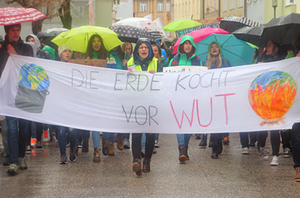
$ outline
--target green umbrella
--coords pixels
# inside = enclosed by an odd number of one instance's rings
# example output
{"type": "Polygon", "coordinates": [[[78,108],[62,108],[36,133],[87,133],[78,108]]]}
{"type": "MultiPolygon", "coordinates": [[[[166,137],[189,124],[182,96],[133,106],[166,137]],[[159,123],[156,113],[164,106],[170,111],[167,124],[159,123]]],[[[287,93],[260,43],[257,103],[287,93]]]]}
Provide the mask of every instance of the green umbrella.
{"type": "Polygon", "coordinates": [[[189,19],[191,20],[177,20],[172,22],[168,24],[161,29],[165,29],[163,30],[173,32],[183,29],[185,29],[190,28],[196,26],[202,25],[202,24],[196,21],[189,19]]]}
{"type": "Polygon", "coordinates": [[[103,40],[103,43],[107,51],[109,51],[114,48],[120,45],[122,45],[122,43],[119,39],[117,34],[113,31],[107,28],[94,26],[88,26],[83,26],[71,29],[71,30],[64,32],[63,32],[57,36],[53,39],[50,41],[52,42],[59,46],[63,44],[68,44],[72,49],[74,51],[85,53],[87,48],[88,42],[91,36],[95,34],[97,34],[101,36],[103,40]]]}

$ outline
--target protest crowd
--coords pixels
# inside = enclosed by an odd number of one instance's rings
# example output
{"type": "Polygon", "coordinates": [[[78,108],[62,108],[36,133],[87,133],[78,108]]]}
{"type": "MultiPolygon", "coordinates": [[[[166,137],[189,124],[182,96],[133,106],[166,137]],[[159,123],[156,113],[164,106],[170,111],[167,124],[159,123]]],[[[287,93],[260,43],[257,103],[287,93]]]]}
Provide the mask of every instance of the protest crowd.
{"type": "MultiPolygon", "coordinates": [[[[106,49],[101,34],[94,33],[89,39],[85,53],[75,50],[68,44],[61,44],[56,49],[44,43],[44,35],[42,31],[36,35],[30,33],[23,41],[20,36],[22,24],[4,25],[5,33],[4,37],[0,37],[0,72],[1,78],[10,54],[34,57],[55,61],[68,62],[73,59],[84,60],[102,59],[106,61],[106,67],[111,69],[126,70],[130,72],[141,71],[152,73],[163,72],[164,68],[179,66],[198,66],[205,67],[209,70],[231,67],[236,64],[223,54],[222,45],[216,40],[212,40],[206,49],[200,49],[196,45],[194,38],[188,35],[181,37],[176,53],[172,53],[177,39],[175,39],[167,45],[162,38],[153,39],[140,38],[135,42],[125,42],[110,49],[106,49]],[[207,56],[204,60],[197,55],[197,50],[207,50],[207,56]]],[[[93,161],[85,163],[101,163],[101,155],[115,156],[115,141],[117,150],[132,149],[132,169],[138,176],[145,172],[149,172],[152,155],[158,153],[159,143],[159,133],[114,133],[102,131],[91,131],[63,126],[50,125],[45,123],[40,123],[29,120],[3,115],[1,119],[1,131],[5,154],[3,166],[7,168],[7,174],[13,176],[28,168],[26,161],[26,153],[31,153],[33,149],[42,149],[46,143],[58,141],[61,156],[58,160],[61,165],[65,165],[71,162],[75,162],[78,157],[78,151],[93,153],[93,161]],[[89,141],[91,137],[94,150],[89,151],[89,141]]],[[[295,180],[300,182],[300,123],[295,123],[292,129],[275,131],[240,132],[241,155],[249,155],[249,147],[256,147],[264,160],[272,156],[271,166],[280,166],[279,153],[281,145],[283,149],[282,157],[287,158],[292,156],[294,161],[294,168],[296,173],[295,180]],[[265,147],[268,134],[270,136],[272,151],[268,151],[265,147]]],[[[294,47],[288,49],[280,43],[268,39],[260,46],[255,49],[252,64],[271,62],[300,56],[300,35],[294,38],[294,47]]],[[[230,145],[230,133],[195,134],[195,138],[200,139],[199,148],[211,147],[211,159],[216,160],[222,155],[223,145],[230,145]]],[[[174,148],[178,149],[178,163],[185,164],[189,158],[189,142],[193,134],[176,134],[178,143],[174,148]]]]}

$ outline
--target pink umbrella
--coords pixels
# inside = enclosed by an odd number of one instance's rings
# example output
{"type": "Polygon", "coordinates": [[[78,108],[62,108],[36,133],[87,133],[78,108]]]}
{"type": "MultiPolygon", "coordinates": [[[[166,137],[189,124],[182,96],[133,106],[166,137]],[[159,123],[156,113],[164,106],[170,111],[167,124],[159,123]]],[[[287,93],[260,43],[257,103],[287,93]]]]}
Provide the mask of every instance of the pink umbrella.
{"type": "MultiPolygon", "coordinates": [[[[186,35],[184,36],[192,36],[194,39],[195,44],[202,40],[208,36],[214,33],[215,34],[228,34],[230,33],[220,28],[211,28],[207,27],[209,28],[205,28],[193,31],[186,35]]],[[[177,41],[174,46],[173,53],[174,54],[178,53],[178,47],[181,41],[181,36],[177,41]]]]}
{"type": "Polygon", "coordinates": [[[7,7],[2,7],[4,8],[0,8],[0,25],[10,25],[27,22],[35,21],[46,17],[44,14],[37,10],[33,8],[25,8],[7,7]]]}

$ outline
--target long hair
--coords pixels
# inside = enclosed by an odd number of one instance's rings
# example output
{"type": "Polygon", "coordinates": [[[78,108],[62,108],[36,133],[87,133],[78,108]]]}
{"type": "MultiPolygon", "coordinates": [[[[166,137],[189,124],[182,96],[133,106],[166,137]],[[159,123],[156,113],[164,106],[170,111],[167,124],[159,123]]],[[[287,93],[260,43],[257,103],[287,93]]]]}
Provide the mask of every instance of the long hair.
{"type": "MultiPolygon", "coordinates": [[[[152,49],[153,51],[153,46],[156,46],[158,49],[159,53],[159,57],[157,58],[159,63],[160,61],[161,63],[161,49],[157,43],[152,43],[151,46],[152,44],[152,49]]],[[[154,53],[153,52],[153,54],[154,54],[154,53]]],[[[155,56],[155,58],[156,58],[156,57],[155,56]]]]}
{"type": "Polygon", "coordinates": [[[218,69],[219,68],[222,66],[222,58],[220,54],[216,56],[213,56],[209,53],[207,60],[207,66],[209,70],[212,66],[216,65],[218,69]]]}
{"type": "Polygon", "coordinates": [[[107,51],[103,43],[103,40],[100,35],[96,34],[95,34],[93,35],[92,35],[88,43],[87,49],[85,55],[85,57],[90,57],[92,60],[93,54],[93,50],[94,52],[92,45],[94,38],[98,38],[100,40],[101,44],[100,50],[97,53],[97,58],[100,59],[106,59],[107,55],[107,51]]]}

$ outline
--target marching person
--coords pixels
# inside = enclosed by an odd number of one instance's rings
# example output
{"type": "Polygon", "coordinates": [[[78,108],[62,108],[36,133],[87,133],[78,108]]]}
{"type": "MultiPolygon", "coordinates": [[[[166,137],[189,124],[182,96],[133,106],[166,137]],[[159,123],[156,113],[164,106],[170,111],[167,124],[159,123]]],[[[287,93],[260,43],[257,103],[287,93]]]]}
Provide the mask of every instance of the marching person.
{"type": "MultiPolygon", "coordinates": [[[[196,54],[196,48],[194,42],[194,38],[190,36],[186,36],[182,37],[181,41],[178,47],[178,54],[170,61],[169,66],[202,66],[200,59],[196,54]]],[[[186,160],[189,160],[188,149],[189,142],[191,135],[192,134],[177,134],[178,147],[179,151],[179,160],[181,164],[184,164],[186,160]]]]}
{"type": "MultiPolygon", "coordinates": [[[[220,45],[217,41],[212,41],[208,46],[208,54],[207,58],[204,62],[203,65],[208,67],[208,69],[215,69],[220,68],[231,67],[231,65],[229,61],[221,56],[222,52],[222,49],[220,45]]],[[[212,151],[211,158],[213,159],[217,159],[219,154],[221,154],[221,153],[223,149],[222,142],[223,137],[224,139],[224,144],[229,144],[228,135],[228,133],[212,133],[210,137],[211,138],[210,142],[212,142],[212,151]]]]}
{"type": "MultiPolygon", "coordinates": [[[[17,174],[19,169],[24,170],[28,169],[25,157],[26,141],[29,137],[29,133],[30,121],[13,117],[6,116],[7,125],[8,129],[8,137],[9,161],[10,165],[7,173],[13,176],[17,174]]],[[[10,25],[4,26],[5,32],[6,33],[2,48],[0,48],[0,76],[1,76],[5,66],[8,58],[10,54],[18,55],[31,56],[33,57],[33,50],[31,46],[27,44],[24,44],[23,40],[20,38],[21,28],[21,24],[10,25]]]]}
{"type": "MultiPolygon", "coordinates": [[[[140,38],[137,42],[133,53],[133,57],[127,62],[127,67],[129,71],[133,72],[131,66],[135,66],[137,71],[147,71],[153,75],[157,71],[158,65],[158,61],[154,57],[151,45],[147,38],[140,38]]],[[[133,164],[132,168],[134,172],[138,175],[142,175],[142,169],[145,173],[150,171],[150,163],[154,147],[155,139],[155,133],[146,133],[145,156],[143,163],[143,169],[141,165],[141,145],[142,133],[132,133],[132,146],[133,164]]]]}

